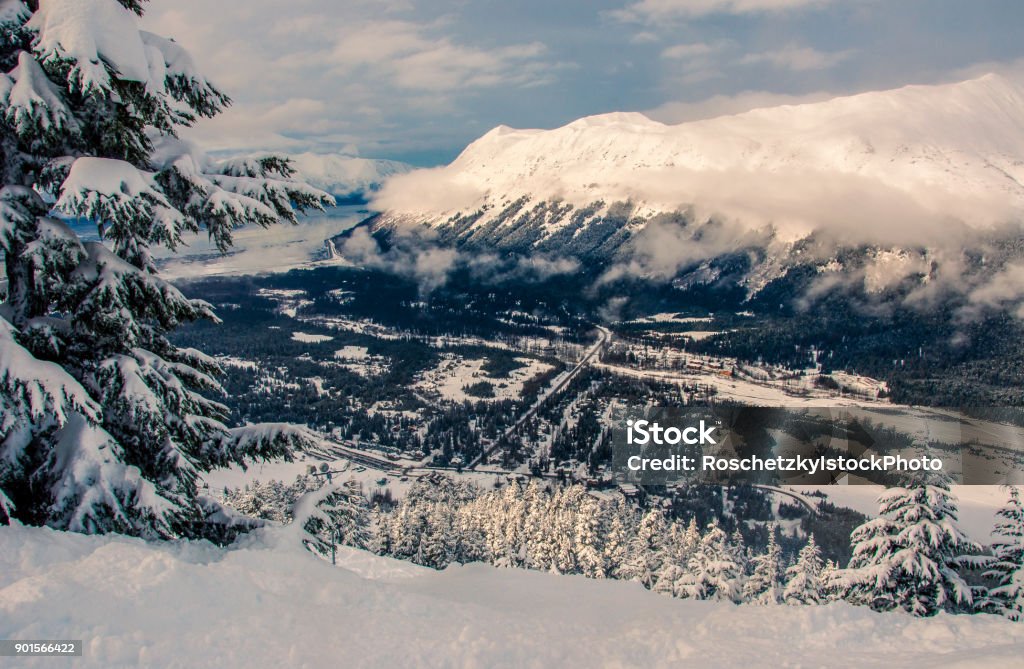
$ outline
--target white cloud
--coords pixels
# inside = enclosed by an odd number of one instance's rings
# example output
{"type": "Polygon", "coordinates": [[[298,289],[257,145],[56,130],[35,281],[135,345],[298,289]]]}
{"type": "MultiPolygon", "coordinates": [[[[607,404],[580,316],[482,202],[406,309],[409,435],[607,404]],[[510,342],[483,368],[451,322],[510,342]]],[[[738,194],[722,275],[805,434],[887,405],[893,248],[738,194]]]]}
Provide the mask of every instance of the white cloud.
{"type": "Polygon", "coordinates": [[[755,109],[785,105],[810,103],[834,98],[835,94],[822,91],[796,95],[763,91],[745,91],[732,95],[718,95],[699,101],[672,101],[643,112],[649,118],[664,123],[673,124],[741,113],[755,109]]]}
{"type": "Polygon", "coordinates": [[[829,4],[835,0],[640,0],[613,14],[621,20],[653,22],[677,18],[694,18],[718,14],[729,14],[734,15],[768,13],[820,7],[829,4]]]}
{"type": "Polygon", "coordinates": [[[847,59],[852,55],[853,51],[823,52],[810,47],[802,46],[791,43],[779,49],[746,55],[737,62],[741,65],[767,64],[779,69],[798,71],[821,70],[830,68],[847,59]]]}
{"type": "Polygon", "coordinates": [[[966,320],[972,320],[988,310],[1013,309],[1017,317],[1024,319],[1024,264],[1010,263],[992,277],[990,281],[974,288],[968,295],[969,305],[960,311],[959,315],[966,320]]]}
{"type": "Polygon", "coordinates": [[[661,53],[661,57],[667,59],[688,59],[698,57],[703,57],[720,52],[732,43],[726,41],[712,42],[702,42],[679,44],[665,48],[661,53]]]}
{"type": "Polygon", "coordinates": [[[202,67],[237,102],[229,112],[187,134],[209,149],[304,149],[328,139],[348,143],[361,136],[365,154],[377,143],[393,140],[398,131],[411,135],[417,125],[405,122],[411,114],[455,115],[466,98],[493,89],[523,88],[551,83],[562,65],[547,63],[546,45],[534,40],[518,40],[513,36],[498,45],[458,31],[443,7],[427,8],[435,13],[426,16],[407,2],[302,0],[286,8],[277,0],[153,0],[143,20],[146,28],[177,39],[193,53],[202,67]]]}

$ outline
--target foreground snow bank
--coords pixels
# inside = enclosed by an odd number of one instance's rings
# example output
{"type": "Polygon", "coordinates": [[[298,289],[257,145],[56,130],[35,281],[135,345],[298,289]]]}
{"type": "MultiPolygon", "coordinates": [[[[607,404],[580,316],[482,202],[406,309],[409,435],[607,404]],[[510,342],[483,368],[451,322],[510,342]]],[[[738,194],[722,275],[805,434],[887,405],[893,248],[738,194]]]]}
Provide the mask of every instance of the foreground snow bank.
{"type": "Polygon", "coordinates": [[[341,551],[339,562],[349,568],[335,568],[296,547],[289,529],[266,530],[229,550],[201,543],[151,544],[132,539],[73,535],[38,528],[0,527],[0,639],[84,639],[85,656],[74,660],[19,659],[16,666],[133,667],[404,667],[593,666],[614,667],[725,666],[992,667],[1013,665],[1024,651],[1024,627],[989,616],[944,616],[921,620],[901,614],[879,614],[841,604],[820,607],[771,609],[675,600],[648,592],[637,585],[470,565],[436,572],[351,550],[341,551]]]}

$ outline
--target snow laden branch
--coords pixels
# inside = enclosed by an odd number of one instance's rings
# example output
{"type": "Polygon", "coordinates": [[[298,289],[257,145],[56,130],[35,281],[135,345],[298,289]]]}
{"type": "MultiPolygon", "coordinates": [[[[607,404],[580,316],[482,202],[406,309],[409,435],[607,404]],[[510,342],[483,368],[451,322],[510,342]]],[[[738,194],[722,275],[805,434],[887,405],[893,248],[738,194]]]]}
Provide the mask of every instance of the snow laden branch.
{"type": "Polygon", "coordinates": [[[227,439],[220,442],[221,450],[218,454],[223,467],[233,463],[244,466],[248,459],[256,459],[267,460],[281,458],[290,458],[292,453],[307,451],[323,443],[323,439],[305,427],[286,423],[259,423],[229,429],[227,439]]]}
{"type": "Polygon", "coordinates": [[[223,542],[247,526],[198,490],[201,474],[215,467],[287,455],[316,441],[302,429],[276,425],[229,429],[226,409],[218,400],[220,367],[203,352],[175,347],[169,335],[180,324],[216,318],[209,303],[188,297],[159,277],[150,252],[156,245],[175,249],[185,234],[206,231],[222,251],[228,248],[235,227],[297,222],[296,211],[333,204],[328,195],[294,179],[289,163],[274,157],[220,164],[177,137],[177,129],[222,111],[231,100],[202,75],[189,53],[173,40],[138,28],[145,0],[0,0],[0,244],[6,276],[0,320],[0,519],[92,533],[114,531],[150,537],[200,536],[223,542]],[[102,241],[84,242],[53,211],[94,223],[102,241]]]}

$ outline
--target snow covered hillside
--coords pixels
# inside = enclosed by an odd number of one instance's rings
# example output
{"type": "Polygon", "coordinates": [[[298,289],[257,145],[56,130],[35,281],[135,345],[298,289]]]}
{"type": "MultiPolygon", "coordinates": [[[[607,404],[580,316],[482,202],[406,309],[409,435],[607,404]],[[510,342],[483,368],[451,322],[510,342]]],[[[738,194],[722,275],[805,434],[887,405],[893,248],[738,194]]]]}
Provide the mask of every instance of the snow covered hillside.
{"type": "Polygon", "coordinates": [[[298,177],[309,183],[342,199],[364,197],[376,190],[388,179],[396,175],[407,173],[413,169],[409,164],[390,160],[361,158],[337,153],[326,154],[307,152],[289,155],[298,177]]]}
{"type": "MultiPolygon", "coordinates": [[[[809,607],[779,607],[768,612],[763,607],[676,600],[646,591],[640,585],[473,565],[437,572],[343,548],[337,569],[301,549],[289,528],[262,531],[231,550],[193,542],[155,544],[114,536],[83,536],[36,528],[4,527],[0,529],[0,637],[11,639],[75,638],[84,640],[84,654],[72,667],[393,667],[507,667],[540,666],[670,667],[687,666],[943,667],[1012,666],[1024,650],[1024,627],[992,616],[939,616],[922,620],[898,613],[881,614],[843,604],[809,607]]],[[[53,659],[21,658],[18,667],[54,666],[53,659]]]]}
{"type": "MultiPolygon", "coordinates": [[[[561,199],[579,206],[596,202],[633,201],[641,210],[670,211],[693,204],[709,213],[740,217],[752,223],[772,222],[791,235],[803,235],[820,225],[839,226],[886,211],[903,217],[905,226],[930,215],[955,216],[976,224],[1000,220],[1024,207],[1024,85],[995,74],[941,86],[913,86],[834,99],[826,102],[761,109],[737,115],[667,126],[637,113],[614,113],[584,118],[554,130],[521,130],[500,125],[469,146],[451,165],[439,170],[417,172],[390,182],[377,200],[392,212],[442,219],[453,213],[491,207],[481,223],[521,196],[534,201],[561,199]],[[865,211],[856,218],[836,207],[845,203],[865,211]]],[[[883,233],[876,220],[873,231],[883,233]]]]}

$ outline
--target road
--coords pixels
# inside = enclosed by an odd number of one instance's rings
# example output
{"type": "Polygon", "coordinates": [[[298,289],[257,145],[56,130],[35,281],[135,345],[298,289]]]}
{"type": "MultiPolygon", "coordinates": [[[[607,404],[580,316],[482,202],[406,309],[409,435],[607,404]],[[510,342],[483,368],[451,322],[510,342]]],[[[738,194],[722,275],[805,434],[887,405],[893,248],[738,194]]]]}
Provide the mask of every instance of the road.
{"type": "Polygon", "coordinates": [[[378,456],[363,450],[359,450],[353,446],[349,446],[325,440],[317,451],[310,451],[321,457],[327,457],[342,458],[355,463],[386,471],[396,471],[406,468],[402,463],[390,460],[382,456],[378,456]]]}
{"type": "Polygon", "coordinates": [[[780,494],[791,498],[795,500],[805,507],[809,511],[812,516],[818,514],[816,502],[812,502],[805,496],[797,492],[780,487],[762,484],[752,484],[752,487],[780,494]]]}
{"type": "Polygon", "coordinates": [[[485,457],[489,457],[499,446],[503,440],[513,434],[528,420],[535,414],[547,399],[560,391],[591,362],[607,344],[611,336],[610,331],[601,326],[596,326],[598,333],[598,338],[595,343],[569,372],[556,381],[552,387],[539,395],[535,403],[510,427],[487,449],[483,453],[468,464],[467,469],[475,469],[485,457]]]}

